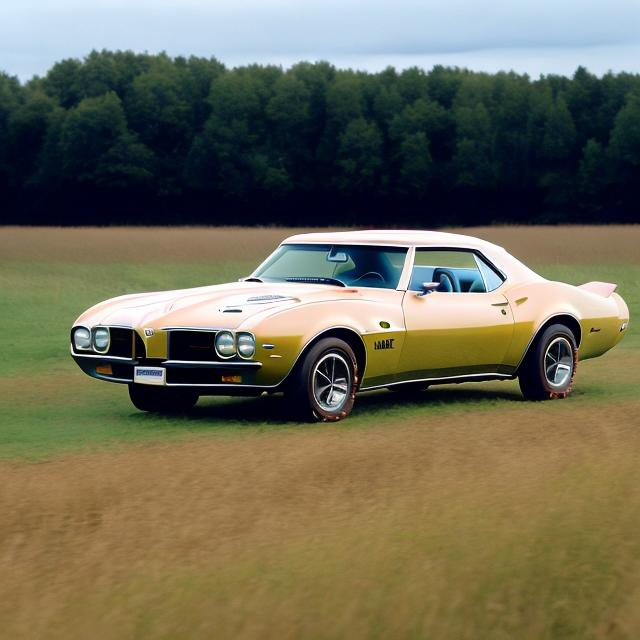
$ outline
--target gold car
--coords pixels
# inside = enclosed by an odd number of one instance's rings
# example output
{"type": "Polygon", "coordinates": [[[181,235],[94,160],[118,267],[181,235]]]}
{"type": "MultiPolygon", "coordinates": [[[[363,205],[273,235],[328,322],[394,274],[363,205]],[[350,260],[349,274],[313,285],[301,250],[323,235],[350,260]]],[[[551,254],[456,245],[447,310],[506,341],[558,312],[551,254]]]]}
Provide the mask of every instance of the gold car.
{"type": "Polygon", "coordinates": [[[565,397],[572,389],[578,360],[599,356],[614,346],[626,334],[629,310],[613,284],[592,282],[577,287],[544,279],[498,246],[476,238],[439,232],[390,230],[302,234],[287,238],[253,273],[239,282],[184,290],[121,296],[98,304],[79,316],[71,331],[71,354],[85,373],[102,380],[127,384],[133,404],[141,410],[167,412],[191,409],[201,395],[258,395],[265,392],[285,392],[290,408],[301,418],[329,421],[346,417],[353,408],[356,393],[381,388],[421,389],[433,384],[518,378],[523,395],[532,400],[565,397]]]}

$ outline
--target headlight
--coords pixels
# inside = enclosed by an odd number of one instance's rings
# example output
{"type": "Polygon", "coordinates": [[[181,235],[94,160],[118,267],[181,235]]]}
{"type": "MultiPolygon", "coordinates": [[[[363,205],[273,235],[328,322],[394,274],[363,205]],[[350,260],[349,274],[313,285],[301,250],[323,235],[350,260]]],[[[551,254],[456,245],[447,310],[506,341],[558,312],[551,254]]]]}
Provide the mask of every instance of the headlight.
{"type": "Polygon", "coordinates": [[[104,352],[108,350],[110,339],[109,329],[104,327],[100,327],[94,330],[93,342],[95,350],[100,352],[104,352]]]}
{"type": "Polygon", "coordinates": [[[240,356],[247,359],[251,358],[254,356],[256,348],[255,338],[252,334],[248,333],[239,333],[237,336],[237,349],[240,356]]]}
{"type": "Polygon", "coordinates": [[[74,330],[73,336],[73,340],[74,346],[76,350],[89,350],[91,347],[91,334],[89,330],[83,327],[80,327],[74,330]]]}
{"type": "Polygon", "coordinates": [[[229,358],[236,354],[236,347],[234,337],[232,333],[228,331],[221,331],[216,335],[215,342],[215,349],[219,356],[223,358],[229,358]]]}

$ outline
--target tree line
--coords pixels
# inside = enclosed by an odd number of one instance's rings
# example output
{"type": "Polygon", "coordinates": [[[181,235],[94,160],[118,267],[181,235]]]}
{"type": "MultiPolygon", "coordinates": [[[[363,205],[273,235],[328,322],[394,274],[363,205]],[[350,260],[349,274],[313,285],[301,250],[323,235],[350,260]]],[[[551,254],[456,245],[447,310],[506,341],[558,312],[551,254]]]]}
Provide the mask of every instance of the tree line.
{"type": "Polygon", "coordinates": [[[495,222],[640,222],[640,75],[625,73],[595,76],[580,66],[571,78],[553,74],[535,79],[515,73],[490,74],[437,66],[427,71],[415,67],[400,72],[390,67],[378,73],[338,69],[326,62],[301,62],[289,68],[254,65],[229,69],[215,59],[142,54],[125,51],[94,51],[83,60],[67,59],[55,64],[46,75],[24,82],[0,72],[0,222],[34,224],[189,223],[220,224],[354,224],[364,226],[472,224],[495,222]]]}

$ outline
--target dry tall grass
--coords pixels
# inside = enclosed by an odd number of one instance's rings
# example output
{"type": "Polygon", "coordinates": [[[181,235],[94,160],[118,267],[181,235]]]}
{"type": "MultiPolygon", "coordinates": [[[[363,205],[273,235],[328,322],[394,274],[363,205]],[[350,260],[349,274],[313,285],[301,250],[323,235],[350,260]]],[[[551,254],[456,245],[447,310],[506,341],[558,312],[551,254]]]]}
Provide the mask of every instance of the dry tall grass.
{"type": "MultiPolygon", "coordinates": [[[[317,229],[262,227],[245,229],[234,227],[189,227],[167,228],[152,227],[64,228],[39,228],[5,227],[0,229],[0,260],[94,263],[125,262],[155,262],[196,263],[232,260],[257,260],[269,254],[282,239],[295,233],[313,231],[317,229]]],[[[450,230],[483,238],[503,246],[524,261],[568,264],[589,261],[596,263],[640,263],[640,226],[611,225],[607,227],[577,226],[499,227],[482,227],[450,230]]]]}
{"type": "Polygon", "coordinates": [[[640,522],[640,419],[636,404],[585,411],[562,404],[557,413],[539,413],[517,404],[500,416],[487,412],[347,430],[339,426],[161,446],[131,447],[124,451],[70,456],[40,464],[17,464],[0,466],[0,540],[0,627],[5,637],[87,638],[180,637],[209,638],[376,637],[493,638],[638,637],[640,522]]]}

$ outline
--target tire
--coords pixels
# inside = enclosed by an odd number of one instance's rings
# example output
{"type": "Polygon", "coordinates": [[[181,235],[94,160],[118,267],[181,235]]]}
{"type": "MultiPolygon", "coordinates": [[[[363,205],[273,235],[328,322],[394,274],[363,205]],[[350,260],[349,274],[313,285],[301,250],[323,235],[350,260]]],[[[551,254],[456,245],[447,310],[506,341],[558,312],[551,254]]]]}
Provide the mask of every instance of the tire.
{"type": "Polygon", "coordinates": [[[350,346],[342,340],[335,338],[325,338],[316,343],[308,352],[293,374],[285,396],[290,408],[291,417],[298,420],[312,422],[334,422],[347,417],[353,408],[358,382],[358,371],[356,357],[350,346]]]}
{"type": "Polygon", "coordinates": [[[548,327],[530,348],[523,361],[518,374],[520,388],[523,395],[526,399],[535,401],[559,398],[566,398],[572,391],[578,360],[578,353],[574,335],[565,325],[555,324],[548,327]]]}
{"type": "Polygon", "coordinates": [[[129,386],[129,394],[132,404],[141,411],[170,414],[189,412],[197,402],[199,397],[197,393],[190,389],[179,389],[136,384],[131,383],[129,386]]]}

